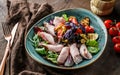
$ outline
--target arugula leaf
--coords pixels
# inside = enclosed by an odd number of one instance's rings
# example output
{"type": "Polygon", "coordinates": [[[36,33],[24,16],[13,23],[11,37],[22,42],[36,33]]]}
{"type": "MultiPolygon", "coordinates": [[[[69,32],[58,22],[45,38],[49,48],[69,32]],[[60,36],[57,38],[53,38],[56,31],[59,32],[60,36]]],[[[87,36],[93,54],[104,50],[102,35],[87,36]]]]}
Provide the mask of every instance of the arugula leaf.
{"type": "Polygon", "coordinates": [[[34,47],[37,48],[39,43],[41,40],[41,38],[37,36],[39,35],[35,34],[32,39],[30,38],[29,38],[31,42],[32,42],[34,47]]]}
{"type": "Polygon", "coordinates": [[[47,53],[47,52],[44,47],[40,48],[36,48],[35,51],[40,54],[42,55],[46,55],[47,53]]]}
{"type": "Polygon", "coordinates": [[[46,58],[56,64],[57,62],[56,58],[46,58]]]}
{"type": "Polygon", "coordinates": [[[47,59],[54,63],[57,63],[58,54],[54,52],[50,51],[48,51],[48,53],[46,57],[47,57],[47,59]]]}

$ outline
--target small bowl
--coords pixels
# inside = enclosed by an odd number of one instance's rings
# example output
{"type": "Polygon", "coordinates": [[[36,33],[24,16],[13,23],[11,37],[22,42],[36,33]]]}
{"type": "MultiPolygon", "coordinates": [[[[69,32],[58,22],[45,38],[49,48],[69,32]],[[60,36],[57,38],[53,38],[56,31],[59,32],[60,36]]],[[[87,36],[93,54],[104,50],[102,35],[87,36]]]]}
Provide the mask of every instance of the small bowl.
{"type": "Polygon", "coordinates": [[[105,49],[107,42],[107,31],[102,20],[97,16],[88,10],[81,8],[74,8],[76,9],[71,9],[63,10],[53,13],[43,18],[33,25],[29,31],[28,32],[25,39],[25,47],[27,52],[33,59],[34,60],[44,65],[55,68],[59,69],[63,69],[68,70],[82,68],[87,66],[91,64],[97,60],[101,55],[105,49]],[[100,50],[97,54],[93,55],[93,58],[89,60],[85,60],[78,64],[71,67],[69,67],[59,66],[52,63],[45,59],[37,53],[32,45],[32,42],[28,39],[31,38],[34,36],[34,32],[33,28],[34,26],[38,26],[43,25],[44,20],[45,21],[48,21],[52,18],[54,18],[54,16],[61,16],[63,13],[64,15],[64,13],[68,15],[71,15],[77,17],[78,20],[80,20],[85,17],[89,17],[91,22],[90,21],[90,25],[94,27],[95,31],[95,32],[99,34],[99,40],[98,38],[99,46],[100,50]]]}

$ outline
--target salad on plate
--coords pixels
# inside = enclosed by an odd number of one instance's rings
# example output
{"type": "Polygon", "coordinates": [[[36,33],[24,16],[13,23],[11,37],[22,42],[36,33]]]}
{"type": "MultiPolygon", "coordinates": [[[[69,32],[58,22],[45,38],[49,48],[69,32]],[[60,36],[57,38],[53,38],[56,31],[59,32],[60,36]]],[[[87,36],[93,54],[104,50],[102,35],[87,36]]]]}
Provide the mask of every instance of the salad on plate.
{"type": "Polygon", "coordinates": [[[33,38],[30,38],[30,39],[33,44],[35,51],[41,56],[45,59],[57,65],[68,67],[72,66],[76,64],[79,64],[85,60],[89,60],[92,59],[93,56],[98,53],[100,49],[99,50],[99,45],[98,40],[99,36],[95,31],[93,26],[92,28],[89,17],[85,17],[80,20],[77,19],[77,17],[70,15],[70,16],[66,14],[62,14],[61,16],[56,16],[48,22],[44,22],[43,25],[39,26],[35,26],[34,29],[34,34],[33,38]]]}

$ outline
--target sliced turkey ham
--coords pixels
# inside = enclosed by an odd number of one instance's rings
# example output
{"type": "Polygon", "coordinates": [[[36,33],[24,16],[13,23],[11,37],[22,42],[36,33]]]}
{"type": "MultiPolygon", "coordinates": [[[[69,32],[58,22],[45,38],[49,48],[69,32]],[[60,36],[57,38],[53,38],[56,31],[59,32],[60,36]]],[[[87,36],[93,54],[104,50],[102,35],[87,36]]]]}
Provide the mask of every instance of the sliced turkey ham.
{"type": "Polygon", "coordinates": [[[44,32],[39,32],[37,33],[38,35],[39,36],[44,40],[51,44],[55,44],[54,38],[51,34],[44,32]]]}
{"type": "Polygon", "coordinates": [[[61,51],[64,46],[61,44],[56,44],[58,45],[54,44],[56,45],[49,44],[45,44],[39,43],[39,46],[43,46],[47,48],[49,50],[55,52],[61,52],[61,51]]]}
{"type": "Polygon", "coordinates": [[[80,55],[79,51],[77,47],[77,44],[76,43],[72,43],[74,44],[70,45],[70,53],[73,59],[73,60],[75,63],[76,64],[80,63],[82,61],[82,57],[80,55]]]}
{"type": "Polygon", "coordinates": [[[64,64],[65,60],[66,60],[69,54],[70,48],[68,47],[63,47],[63,48],[60,53],[60,54],[57,59],[57,62],[60,64],[64,64]]]}

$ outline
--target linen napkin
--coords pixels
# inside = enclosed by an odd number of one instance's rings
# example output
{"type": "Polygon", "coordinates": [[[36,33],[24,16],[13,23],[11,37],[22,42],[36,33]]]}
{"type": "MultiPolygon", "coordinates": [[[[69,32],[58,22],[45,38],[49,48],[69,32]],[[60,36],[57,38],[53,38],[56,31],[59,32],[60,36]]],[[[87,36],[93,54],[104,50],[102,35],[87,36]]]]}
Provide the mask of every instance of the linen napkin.
{"type": "Polygon", "coordinates": [[[62,70],[48,67],[36,62],[32,59],[31,58],[26,52],[24,45],[24,41],[25,41],[24,39],[27,32],[34,23],[35,23],[43,17],[53,12],[53,8],[47,3],[40,4],[34,3],[30,3],[26,0],[7,0],[8,15],[6,20],[6,24],[11,26],[13,27],[18,21],[19,25],[18,28],[16,32],[15,38],[13,42],[13,44],[11,48],[10,63],[10,74],[7,75],[72,75],[75,73],[71,71],[62,70]]]}
{"type": "Polygon", "coordinates": [[[13,26],[14,25],[18,22],[19,24],[16,34],[13,44],[11,48],[11,52],[10,59],[11,57],[10,64],[10,75],[51,75],[49,74],[54,75],[60,75],[58,74],[49,68],[37,63],[38,62],[36,62],[28,56],[25,50],[24,43],[24,39],[27,32],[31,26],[43,17],[53,12],[53,11],[52,7],[48,4],[46,3],[40,4],[32,3],[28,3],[28,1],[26,0],[7,0],[7,4],[8,12],[7,20],[6,21],[7,25],[13,26]]]}

